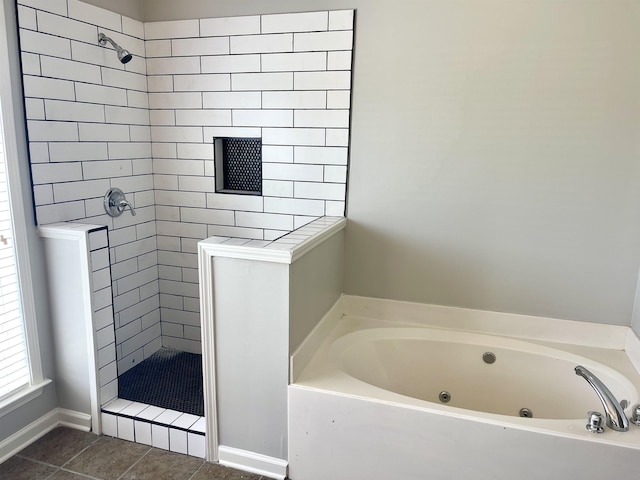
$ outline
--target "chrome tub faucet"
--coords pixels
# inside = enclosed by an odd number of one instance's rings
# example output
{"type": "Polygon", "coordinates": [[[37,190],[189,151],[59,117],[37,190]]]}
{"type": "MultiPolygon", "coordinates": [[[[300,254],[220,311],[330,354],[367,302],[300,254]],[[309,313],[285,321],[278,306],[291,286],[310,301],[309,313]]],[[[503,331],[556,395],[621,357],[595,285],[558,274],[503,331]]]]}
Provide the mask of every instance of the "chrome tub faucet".
{"type": "Polygon", "coordinates": [[[606,421],[606,425],[614,430],[623,432],[629,430],[629,422],[620,403],[602,381],[587,369],[579,365],[574,368],[576,374],[583,377],[590,385],[594,390],[602,403],[605,413],[606,421]]]}

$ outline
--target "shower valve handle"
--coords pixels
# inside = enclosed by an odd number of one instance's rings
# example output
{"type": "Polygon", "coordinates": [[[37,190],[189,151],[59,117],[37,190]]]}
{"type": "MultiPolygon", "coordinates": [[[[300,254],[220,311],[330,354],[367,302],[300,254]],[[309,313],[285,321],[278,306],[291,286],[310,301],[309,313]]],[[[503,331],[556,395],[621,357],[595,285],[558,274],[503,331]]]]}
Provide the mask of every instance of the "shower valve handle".
{"type": "Polygon", "coordinates": [[[130,209],[132,216],[136,215],[133,205],[128,201],[126,199],[121,189],[117,188],[111,188],[106,192],[104,199],[104,206],[106,213],[112,217],[118,217],[124,212],[127,207],[130,209]]]}
{"type": "Polygon", "coordinates": [[[121,214],[127,207],[130,209],[132,216],[135,216],[136,214],[135,210],[131,204],[127,201],[123,199],[119,203],[117,207],[118,210],[121,214]]]}

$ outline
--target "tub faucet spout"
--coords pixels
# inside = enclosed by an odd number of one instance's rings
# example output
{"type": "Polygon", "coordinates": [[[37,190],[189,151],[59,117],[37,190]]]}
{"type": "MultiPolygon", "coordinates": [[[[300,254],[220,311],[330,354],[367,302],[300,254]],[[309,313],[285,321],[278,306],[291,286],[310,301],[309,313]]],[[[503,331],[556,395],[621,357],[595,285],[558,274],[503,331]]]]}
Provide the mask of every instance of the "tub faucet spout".
{"type": "Polygon", "coordinates": [[[587,369],[582,366],[576,366],[574,370],[576,374],[583,377],[590,385],[594,390],[602,403],[605,413],[607,425],[614,430],[623,432],[629,430],[629,422],[620,403],[602,381],[587,369]]]}

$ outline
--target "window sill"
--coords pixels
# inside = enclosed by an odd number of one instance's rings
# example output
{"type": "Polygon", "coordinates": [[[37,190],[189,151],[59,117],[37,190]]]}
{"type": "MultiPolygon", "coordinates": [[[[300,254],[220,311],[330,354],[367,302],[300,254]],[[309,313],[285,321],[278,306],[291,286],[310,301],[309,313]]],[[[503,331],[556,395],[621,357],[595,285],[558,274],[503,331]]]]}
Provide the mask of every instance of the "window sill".
{"type": "Polygon", "coordinates": [[[19,390],[14,394],[0,401],[0,418],[5,415],[22,406],[41,395],[44,388],[52,382],[50,379],[45,379],[37,385],[32,385],[19,390]]]}

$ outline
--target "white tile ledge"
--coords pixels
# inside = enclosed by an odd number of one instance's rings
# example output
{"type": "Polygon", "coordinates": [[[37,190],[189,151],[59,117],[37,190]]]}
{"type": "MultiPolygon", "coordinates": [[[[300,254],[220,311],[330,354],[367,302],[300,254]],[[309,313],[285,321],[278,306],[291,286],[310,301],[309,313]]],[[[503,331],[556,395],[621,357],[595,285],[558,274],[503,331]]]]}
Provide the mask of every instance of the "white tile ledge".
{"type": "Polygon", "coordinates": [[[237,239],[233,238],[223,239],[216,237],[206,239],[198,243],[199,253],[214,257],[221,257],[272,262],[290,264],[307,253],[317,245],[345,228],[346,224],[346,219],[342,217],[322,217],[274,241],[261,246],[254,246],[249,243],[242,245],[237,245],[237,239]]]}
{"type": "Polygon", "coordinates": [[[97,230],[106,228],[106,225],[100,225],[66,222],[65,222],[42,225],[38,227],[38,233],[41,238],[73,239],[83,238],[88,233],[97,230]]]}
{"type": "Polygon", "coordinates": [[[154,406],[138,402],[117,398],[103,406],[101,410],[102,413],[114,416],[143,422],[164,427],[168,427],[187,432],[204,435],[207,431],[201,425],[202,417],[169,409],[154,406]],[[152,415],[150,416],[145,413],[152,410],[152,415]]]}

